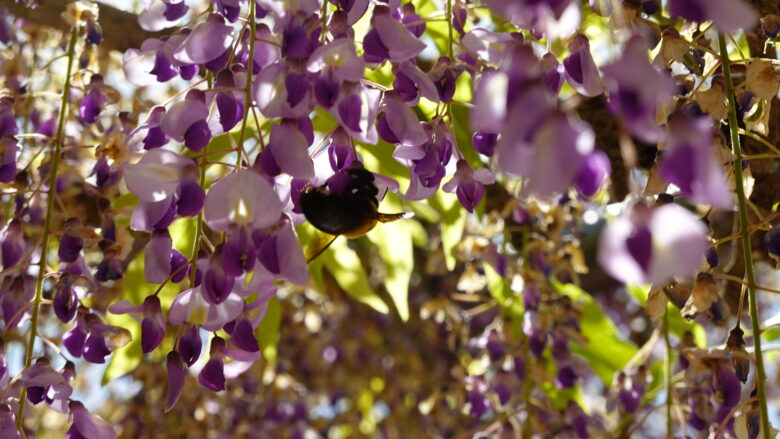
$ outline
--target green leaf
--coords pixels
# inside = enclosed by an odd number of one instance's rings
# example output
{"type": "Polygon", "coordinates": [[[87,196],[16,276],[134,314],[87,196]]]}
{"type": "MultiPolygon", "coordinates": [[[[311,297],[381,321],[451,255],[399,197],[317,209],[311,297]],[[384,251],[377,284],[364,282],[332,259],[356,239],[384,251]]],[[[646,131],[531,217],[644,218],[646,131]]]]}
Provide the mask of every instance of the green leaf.
{"type": "Polygon", "coordinates": [[[582,333],[588,340],[584,346],[576,344],[572,345],[572,351],[586,358],[596,374],[606,386],[611,385],[614,373],[622,369],[637,352],[637,348],[634,344],[623,339],[620,335],[616,326],[589,294],[572,284],[561,284],[551,278],[550,283],[557,292],[569,296],[574,302],[579,304],[582,314],[580,322],[582,333]]]}
{"type": "Polygon", "coordinates": [[[388,306],[370,286],[367,275],[356,252],[347,246],[347,238],[340,237],[318,258],[322,259],[324,265],[333,276],[341,288],[352,297],[382,313],[387,314],[389,310],[388,306]]]}
{"type": "Polygon", "coordinates": [[[519,319],[522,315],[524,311],[524,305],[520,295],[516,294],[511,288],[506,278],[502,276],[488,263],[484,263],[483,266],[486,278],[487,286],[488,290],[491,295],[505,311],[513,318],[519,319]]]}
{"type": "Polygon", "coordinates": [[[467,211],[460,204],[455,194],[446,193],[439,191],[429,201],[432,206],[437,209],[442,216],[441,220],[442,234],[442,243],[446,265],[449,270],[453,270],[456,264],[455,250],[462,237],[466,221],[467,211]]]}
{"type": "Polygon", "coordinates": [[[281,301],[275,296],[269,300],[266,314],[255,332],[256,336],[261,347],[263,357],[270,363],[275,363],[277,359],[277,344],[281,321],[281,301]]]}
{"type": "MultiPolygon", "coordinates": [[[[367,234],[368,239],[376,245],[385,264],[387,272],[385,278],[384,284],[397,309],[402,320],[407,321],[409,317],[408,292],[413,266],[412,230],[409,225],[410,220],[402,219],[394,222],[379,224],[367,234]]],[[[383,204],[386,212],[397,212],[401,210],[401,203],[396,201],[395,197],[388,197],[383,204]]]]}

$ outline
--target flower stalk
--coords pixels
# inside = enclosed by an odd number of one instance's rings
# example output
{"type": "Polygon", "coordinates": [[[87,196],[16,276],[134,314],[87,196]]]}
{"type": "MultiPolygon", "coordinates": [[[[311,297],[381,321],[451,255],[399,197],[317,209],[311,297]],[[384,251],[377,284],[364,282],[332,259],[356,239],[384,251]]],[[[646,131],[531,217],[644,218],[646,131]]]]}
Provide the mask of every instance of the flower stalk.
{"type": "MultiPolygon", "coordinates": [[[[31,320],[31,324],[25,359],[25,370],[32,365],[33,353],[37,332],[40,307],[42,300],[43,279],[46,271],[54,210],[55,206],[56,188],[61,151],[64,143],[64,128],[68,110],[68,98],[70,93],[73,62],[75,58],[75,47],[78,36],[77,27],[74,26],[71,31],[67,54],[67,66],[65,80],[62,93],[60,109],[49,178],[49,184],[47,198],[47,205],[38,271],[31,320]]],[[[20,434],[25,435],[22,425],[27,391],[27,387],[23,386],[20,393],[16,424],[20,434]]]]}
{"type": "Polygon", "coordinates": [[[761,427],[763,439],[770,439],[770,430],[765,386],[766,376],[761,345],[760,326],[756,296],[755,277],[750,240],[746,201],[743,183],[742,156],[739,141],[739,130],[736,111],[737,106],[730,69],[730,62],[724,33],[719,33],[719,42],[729,108],[729,123],[732,151],[735,157],[734,171],[735,175],[735,184],[738,201],[740,230],[747,286],[751,320],[754,333],[754,344],[756,364],[757,391],[761,415],[761,427]]]}
{"type": "MultiPolygon", "coordinates": [[[[252,76],[254,64],[254,48],[256,36],[256,25],[255,21],[256,4],[256,0],[250,0],[249,5],[249,12],[248,21],[250,33],[249,44],[249,50],[246,74],[245,95],[244,112],[241,124],[238,146],[236,166],[236,170],[240,169],[243,156],[243,143],[245,139],[245,132],[252,103],[252,76]]],[[[258,137],[262,134],[258,132],[258,137]]]]}

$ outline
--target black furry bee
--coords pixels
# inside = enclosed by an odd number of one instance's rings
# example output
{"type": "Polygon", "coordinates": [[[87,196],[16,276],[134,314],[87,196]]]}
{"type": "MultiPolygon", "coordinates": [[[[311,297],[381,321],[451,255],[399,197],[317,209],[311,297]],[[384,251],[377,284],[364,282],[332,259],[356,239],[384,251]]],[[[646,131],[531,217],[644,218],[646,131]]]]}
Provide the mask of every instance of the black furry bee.
{"type": "Polygon", "coordinates": [[[329,179],[327,183],[320,186],[306,185],[302,191],[299,202],[305,218],[317,229],[327,234],[314,242],[306,251],[307,262],[319,256],[340,234],[350,238],[358,237],[372,230],[378,222],[389,222],[408,217],[410,213],[385,214],[378,211],[378,201],[379,190],[374,181],[374,175],[361,167],[352,167],[329,179]]]}

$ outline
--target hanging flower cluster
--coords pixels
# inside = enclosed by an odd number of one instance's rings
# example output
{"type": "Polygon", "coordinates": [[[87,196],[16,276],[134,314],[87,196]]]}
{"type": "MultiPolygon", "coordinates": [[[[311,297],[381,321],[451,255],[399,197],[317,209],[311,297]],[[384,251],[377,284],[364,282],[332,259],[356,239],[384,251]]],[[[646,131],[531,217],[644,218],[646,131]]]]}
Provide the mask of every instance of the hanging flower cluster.
{"type": "Polygon", "coordinates": [[[535,431],[549,437],[658,436],[657,427],[643,424],[665,383],[668,406],[686,406],[667,418],[668,434],[688,432],[677,425],[732,437],[768,435],[766,376],[757,337],[749,354],[741,330],[744,300],[732,283],[744,276],[757,326],[756,289],[751,246],[737,250],[732,230],[765,233],[766,262],[780,255],[775,223],[776,124],[771,116],[780,78],[776,64],[761,57],[777,37],[779,11],[756,10],[741,0],[543,1],[271,0],[147,0],[138,8],[137,25],[149,38],[112,59],[105,44],[124,29],[102,29],[99,4],[77,1],[63,15],[69,34],[42,30],[15,9],[0,9],[0,308],[3,324],[0,357],[0,437],[23,437],[43,404],[71,419],[65,438],[114,438],[119,430],[151,435],[159,421],[133,413],[107,422],[87,410],[77,391],[87,369],[103,363],[155,387],[158,412],[192,410],[199,422],[216,412],[214,400],[231,405],[223,434],[304,437],[362,435],[511,437],[535,431]],[[746,44],[734,39],[735,50],[752,52],[731,68],[724,33],[751,32],[746,44]],[[727,347],[710,349],[694,342],[691,328],[705,329],[727,347]],[[65,66],[39,61],[65,46],[65,66]],[[10,346],[23,348],[23,364],[11,364],[10,346]],[[652,347],[662,332],[666,341],[665,359],[652,347]],[[672,376],[672,356],[679,355],[681,378],[672,376]],[[591,392],[597,407],[584,407],[582,394],[591,392]],[[257,408],[235,394],[264,399],[257,408]],[[38,73],[65,78],[44,84],[38,73]],[[680,338],[681,353],[673,352],[670,338],[680,338]],[[121,354],[137,361],[123,370],[121,354]],[[348,246],[337,240],[368,235],[348,246]],[[736,321],[728,335],[717,327],[729,323],[736,321]]]}

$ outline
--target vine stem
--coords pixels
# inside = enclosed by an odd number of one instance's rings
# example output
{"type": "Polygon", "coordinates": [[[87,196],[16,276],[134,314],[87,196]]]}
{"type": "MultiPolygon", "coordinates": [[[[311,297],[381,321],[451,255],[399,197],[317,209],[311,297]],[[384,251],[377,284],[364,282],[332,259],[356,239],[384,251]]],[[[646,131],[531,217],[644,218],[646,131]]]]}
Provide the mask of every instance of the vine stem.
{"type": "MultiPolygon", "coordinates": [[[[39,264],[31,321],[31,327],[26,351],[25,364],[25,370],[31,366],[38,325],[38,320],[42,297],[43,282],[47,265],[47,258],[49,247],[56,193],[56,183],[60,161],[60,155],[64,139],[64,129],[68,107],[68,99],[70,91],[73,62],[75,55],[75,46],[77,38],[77,27],[74,26],[71,31],[67,54],[67,65],[65,81],[62,93],[60,110],[49,179],[49,185],[47,199],[47,206],[39,264]]],[[[26,436],[22,425],[27,391],[27,387],[23,386],[20,393],[16,425],[21,435],[26,436]]]]}
{"type": "Polygon", "coordinates": [[[447,0],[446,14],[448,25],[448,53],[450,61],[454,61],[453,38],[452,10],[452,0],[447,0]]]}
{"type": "Polygon", "coordinates": [[[739,141],[739,128],[737,124],[737,107],[730,69],[730,62],[724,33],[719,33],[718,37],[729,106],[729,123],[732,151],[735,157],[735,183],[738,200],[740,229],[747,286],[752,326],[756,334],[753,336],[756,361],[757,393],[761,415],[761,427],[764,439],[770,439],[770,433],[765,384],[766,377],[761,346],[760,325],[756,298],[755,277],[750,240],[749,238],[746,200],[743,183],[742,162],[742,156],[739,141]]]}
{"type": "Polygon", "coordinates": [[[251,88],[252,86],[252,75],[254,63],[254,45],[256,37],[256,25],[255,21],[256,0],[250,0],[248,23],[250,32],[249,45],[249,51],[246,72],[245,97],[244,110],[239,137],[236,169],[240,170],[243,153],[243,143],[245,139],[245,132],[248,120],[249,111],[252,104],[251,88]]]}
{"type": "Polygon", "coordinates": [[[672,438],[673,436],[673,422],[672,413],[673,401],[672,366],[672,347],[669,335],[669,309],[668,305],[665,309],[663,325],[663,333],[666,349],[666,389],[667,393],[666,406],[667,437],[672,438]]]}

